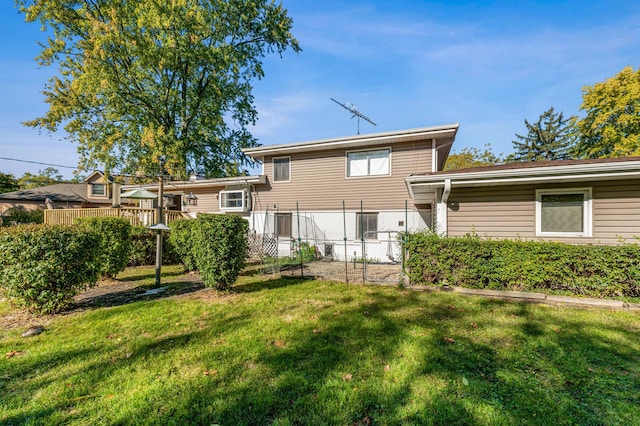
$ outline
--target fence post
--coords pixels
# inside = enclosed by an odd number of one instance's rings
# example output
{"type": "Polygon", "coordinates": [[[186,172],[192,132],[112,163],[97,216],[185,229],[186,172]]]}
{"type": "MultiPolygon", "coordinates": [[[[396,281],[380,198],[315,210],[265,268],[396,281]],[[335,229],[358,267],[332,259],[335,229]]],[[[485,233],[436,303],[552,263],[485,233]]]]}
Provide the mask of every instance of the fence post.
{"type": "Polygon", "coordinates": [[[348,284],[349,282],[348,269],[347,248],[346,224],[346,219],[345,202],[343,199],[342,203],[343,211],[343,231],[344,251],[345,273],[345,280],[348,284]]]}
{"type": "Polygon", "coordinates": [[[297,237],[298,243],[298,247],[300,264],[301,278],[304,278],[304,271],[302,253],[301,245],[300,228],[300,219],[298,202],[296,200],[296,209],[297,223],[298,239],[297,237]]]}

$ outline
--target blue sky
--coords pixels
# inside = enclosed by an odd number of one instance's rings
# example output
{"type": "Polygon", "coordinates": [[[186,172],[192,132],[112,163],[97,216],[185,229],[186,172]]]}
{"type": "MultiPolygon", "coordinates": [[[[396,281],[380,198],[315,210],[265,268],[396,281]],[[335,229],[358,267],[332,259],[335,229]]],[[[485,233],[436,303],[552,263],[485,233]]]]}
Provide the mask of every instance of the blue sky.
{"type": "MultiPolygon", "coordinates": [[[[351,103],[378,125],[360,122],[361,133],[391,131],[451,123],[461,124],[453,150],[490,144],[495,153],[510,153],[515,133],[524,133],[524,119],[535,120],[551,106],[568,116],[578,114],[583,88],[613,76],[626,66],[640,67],[640,10],[637,1],[357,1],[328,1],[282,0],[294,22],[293,32],[303,50],[300,54],[268,57],[265,62],[266,78],[255,83],[254,93],[260,119],[252,132],[263,145],[356,135],[357,121],[329,98],[351,103]]],[[[76,147],[59,134],[51,135],[23,126],[21,122],[41,116],[46,110],[41,91],[46,80],[57,71],[52,68],[40,69],[34,59],[39,51],[37,42],[45,39],[37,24],[27,24],[8,0],[0,5],[0,157],[72,166],[77,164],[76,147]]],[[[34,173],[47,166],[0,159],[0,171],[20,176],[27,171],[34,173]]],[[[61,173],[70,178],[72,169],[59,168],[61,173]]]]}

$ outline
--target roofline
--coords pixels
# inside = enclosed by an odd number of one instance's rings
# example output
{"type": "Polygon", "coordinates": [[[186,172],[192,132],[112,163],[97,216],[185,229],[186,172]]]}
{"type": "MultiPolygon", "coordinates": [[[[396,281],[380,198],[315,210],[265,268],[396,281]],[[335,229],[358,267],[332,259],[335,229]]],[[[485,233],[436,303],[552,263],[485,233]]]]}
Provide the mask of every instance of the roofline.
{"type": "Polygon", "coordinates": [[[263,146],[252,148],[243,148],[242,151],[247,155],[254,158],[259,158],[265,155],[275,155],[333,149],[338,148],[347,148],[371,145],[408,141],[418,139],[429,139],[441,137],[449,137],[454,138],[459,127],[458,123],[405,130],[353,136],[287,144],[283,144],[263,146]]]}
{"type": "MultiPolygon", "coordinates": [[[[166,191],[171,191],[175,189],[194,189],[210,187],[216,187],[237,184],[262,184],[266,183],[266,177],[263,175],[256,175],[252,176],[246,176],[222,178],[207,179],[191,181],[167,181],[163,184],[166,191]],[[173,189],[169,187],[174,187],[173,189]]],[[[141,188],[150,189],[157,189],[159,183],[146,184],[134,184],[122,185],[122,190],[141,188]]]]}
{"type": "Polygon", "coordinates": [[[561,165],[555,166],[534,167],[519,169],[507,169],[485,171],[409,176],[404,179],[407,185],[415,187],[443,187],[446,180],[451,180],[452,185],[459,187],[488,186],[499,184],[514,184],[537,183],[560,181],[574,181],[576,182],[597,179],[633,178],[640,177],[640,160],[631,160],[627,161],[619,161],[608,163],[596,163],[561,165]]]}

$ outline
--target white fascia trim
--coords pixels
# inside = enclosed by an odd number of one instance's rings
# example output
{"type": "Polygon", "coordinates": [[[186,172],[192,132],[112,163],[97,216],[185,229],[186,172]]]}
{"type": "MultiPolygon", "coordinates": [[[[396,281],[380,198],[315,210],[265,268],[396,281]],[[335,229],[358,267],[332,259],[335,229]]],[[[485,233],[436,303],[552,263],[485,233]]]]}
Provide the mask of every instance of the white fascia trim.
{"type": "Polygon", "coordinates": [[[253,158],[268,155],[284,155],[289,153],[325,150],[340,148],[348,148],[365,147],[371,145],[408,141],[419,139],[442,138],[448,137],[453,138],[456,134],[459,127],[458,123],[453,124],[391,132],[355,136],[343,138],[338,138],[288,144],[283,144],[241,149],[245,154],[253,158]]]}
{"type": "Polygon", "coordinates": [[[437,168],[438,162],[438,152],[436,144],[436,138],[432,138],[432,149],[431,147],[432,154],[432,170],[430,170],[434,173],[437,172],[438,166],[437,168]]]}
{"type": "MultiPolygon", "coordinates": [[[[164,187],[165,191],[169,191],[177,189],[193,189],[211,187],[217,188],[228,185],[251,184],[262,184],[266,183],[266,177],[262,174],[257,176],[245,176],[225,178],[207,179],[195,181],[164,181],[164,187]]],[[[126,185],[122,185],[122,190],[142,188],[149,189],[157,189],[159,183],[154,183],[152,184],[144,184],[140,185],[134,184],[126,185]]]]}
{"type": "Polygon", "coordinates": [[[489,179],[474,179],[469,176],[461,175],[450,175],[446,178],[442,177],[428,177],[428,180],[418,177],[410,177],[404,178],[408,185],[417,188],[423,187],[430,188],[443,188],[446,179],[451,179],[453,186],[460,187],[468,187],[491,186],[498,184],[505,185],[514,184],[541,183],[566,182],[577,182],[595,180],[608,180],[626,178],[640,178],[640,170],[635,171],[623,172],[597,173],[566,175],[507,177],[502,178],[496,177],[489,179]],[[456,177],[460,178],[457,181],[456,177]]]}

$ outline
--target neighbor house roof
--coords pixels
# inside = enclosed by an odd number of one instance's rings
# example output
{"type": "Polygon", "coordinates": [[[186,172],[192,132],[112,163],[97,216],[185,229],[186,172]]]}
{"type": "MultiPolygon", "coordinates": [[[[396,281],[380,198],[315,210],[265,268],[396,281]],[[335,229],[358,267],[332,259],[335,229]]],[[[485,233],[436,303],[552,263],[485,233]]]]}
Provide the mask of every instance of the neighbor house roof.
{"type": "Polygon", "coordinates": [[[452,143],[459,127],[459,123],[451,124],[398,131],[381,133],[359,135],[339,138],[327,139],[296,143],[262,146],[254,148],[247,148],[241,149],[245,154],[253,158],[259,159],[266,155],[283,155],[306,152],[328,150],[340,148],[360,148],[370,146],[417,140],[437,139],[442,143],[452,143]]]}
{"type": "Polygon", "coordinates": [[[86,194],[86,183],[79,184],[61,183],[40,187],[16,191],[0,194],[0,200],[36,201],[45,201],[48,197],[51,201],[70,202],[82,202],[88,200],[81,194],[86,194]]]}
{"type": "Polygon", "coordinates": [[[425,200],[433,196],[438,188],[491,186],[533,183],[576,182],[595,180],[605,180],[629,178],[640,178],[640,157],[624,157],[618,158],[567,160],[547,161],[520,163],[513,163],[491,166],[478,167],[407,176],[405,180],[412,198],[425,200]]]}

